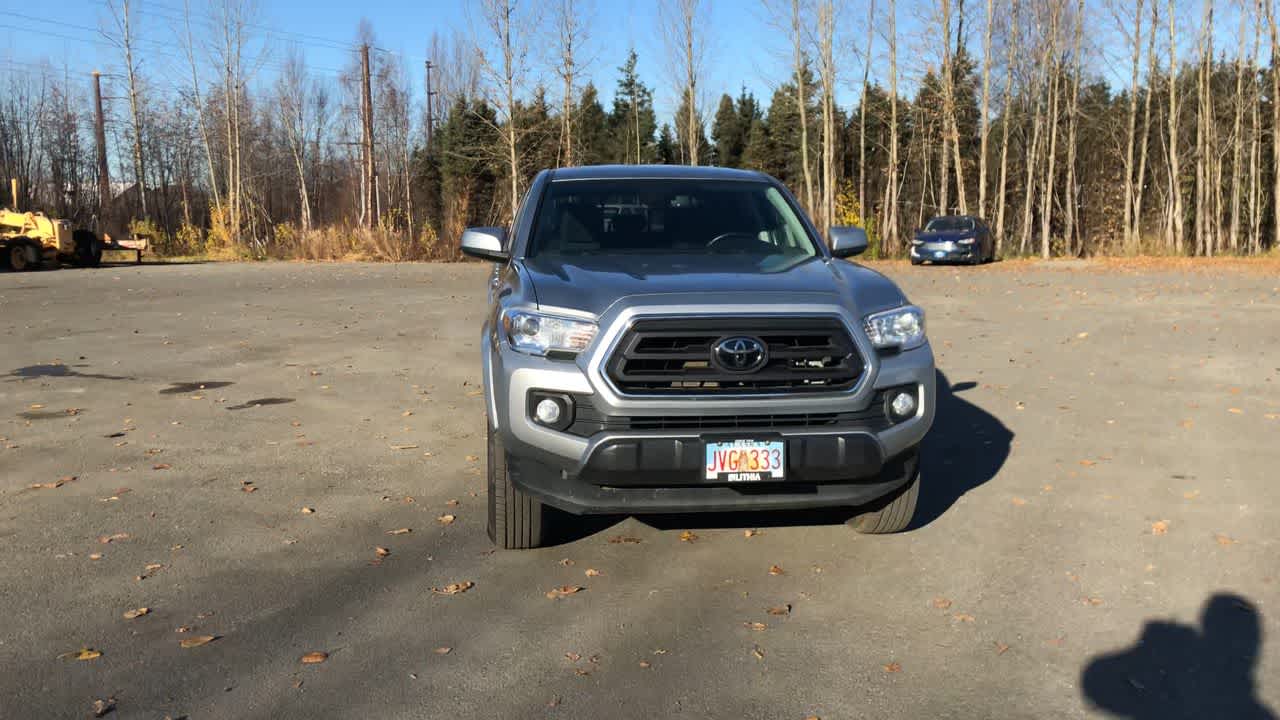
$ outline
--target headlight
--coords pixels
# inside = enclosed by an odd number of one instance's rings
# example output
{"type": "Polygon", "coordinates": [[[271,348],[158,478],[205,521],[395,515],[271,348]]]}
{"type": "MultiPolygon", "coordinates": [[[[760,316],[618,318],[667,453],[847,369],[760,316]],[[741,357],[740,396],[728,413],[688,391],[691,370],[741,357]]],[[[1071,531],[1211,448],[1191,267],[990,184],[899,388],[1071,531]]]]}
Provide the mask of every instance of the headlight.
{"type": "Polygon", "coordinates": [[[976,242],[976,238],[969,237],[971,238],[963,238],[957,241],[960,245],[971,245],[976,242]]]}
{"type": "Polygon", "coordinates": [[[594,322],[579,320],[522,310],[509,310],[502,314],[502,326],[508,340],[514,349],[533,355],[545,355],[551,352],[565,352],[576,353],[586,348],[597,332],[597,326],[594,322]]]}
{"type": "Polygon", "coordinates": [[[903,350],[908,350],[922,345],[925,340],[925,321],[923,312],[919,307],[907,305],[896,309],[867,316],[864,321],[865,329],[875,348],[897,348],[903,350]]]}

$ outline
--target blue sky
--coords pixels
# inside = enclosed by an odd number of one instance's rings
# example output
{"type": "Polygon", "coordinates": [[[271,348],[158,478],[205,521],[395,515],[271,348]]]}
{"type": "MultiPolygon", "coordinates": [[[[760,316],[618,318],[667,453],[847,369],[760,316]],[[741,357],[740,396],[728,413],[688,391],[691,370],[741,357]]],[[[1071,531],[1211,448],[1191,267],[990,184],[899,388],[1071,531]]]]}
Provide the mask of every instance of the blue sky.
{"type": "MultiPolygon", "coordinates": [[[[422,101],[422,66],[431,33],[481,30],[477,1],[369,0],[362,2],[323,0],[256,0],[255,33],[269,48],[257,81],[267,82],[292,45],[301,50],[313,72],[334,76],[349,63],[360,19],[371,22],[378,47],[402,57],[414,82],[415,101],[422,101]]],[[[86,78],[94,67],[109,73],[120,69],[119,52],[97,32],[111,24],[106,0],[46,0],[37,4],[7,0],[0,13],[0,72],[33,72],[46,57],[58,68],[86,78]]],[[[767,103],[774,86],[787,76],[788,37],[771,27],[760,0],[710,0],[704,85],[712,111],[719,93],[747,88],[767,103]]],[[[641,77],[653,89],[660,119],[668,122],[677,102],[672,79],[664,64],[665,52],[656,0],[578,0],[590,8],[589,74],[607,106],[628,47],[639,51],[641,77]]],[[[187,71],[180,45],[173,38],[185,0],[133,0],[139,26],[143,74],[163,86],[186,81],[187,71]]],[[[922,14],[933,6],[932,0],[900,0],[898,14],[901,93],[910,94],[914,73],[922,72],[938,50],[929,33],[921,33],[922,14]]],[[[1090,1],[1087,39],[1093,69],[1116,86],[1126,86],[1124,50],[1112,16],[1101,3],[1090,1]]],[[[862,62],[852,59],[851,47],[865,44],[866,0],[846,0],[841,20],[847,33],[838,42],[845,58],[836,100],[846,108],[856,100],[862,62]]],[[[1231,3],[1221,0],[1216,31],[1218,48],[1232,54],[1237,17],[1231,3]]],[[[1183,14],[1180,56],[1188,59],[1196,30],[1199,0],[1179,0],[1183,14]]],[[[974,53],[980,52],[981,3],[972,3],[969,37],[974,53]]],[[[877,37],[872,76],[884,79],[884,40],[877,37]]],[[[190,0],[196,17],[210,16],[209,0],[190,0]]],[[[550,71],[538,65],[534,72],[555,87],[550,71]]]]}

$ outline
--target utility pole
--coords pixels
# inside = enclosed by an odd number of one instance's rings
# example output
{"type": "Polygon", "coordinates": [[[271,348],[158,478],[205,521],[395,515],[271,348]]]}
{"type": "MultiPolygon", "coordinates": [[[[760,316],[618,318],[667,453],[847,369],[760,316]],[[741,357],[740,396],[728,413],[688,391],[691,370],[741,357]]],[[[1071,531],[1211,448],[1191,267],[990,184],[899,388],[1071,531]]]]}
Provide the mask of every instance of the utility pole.
{"type": "Polygon", "coordinates": [[[433,66],[432,60],[425,61],[426,81],[426,104],[427,108],[426,127],[426,141],[429,153],[432,143],[434,118],[433,107],[433,97],[436,93],[432,88],[431,73],[433,66]]]}
{"type": "Polygon", "coordinates": [[[100,82],[100,72],[96,70],[92,72],[95,108],[95,133],[98,179],[98,214],[99,234],[106,234],[110,228],[109,218],[111,199],[105,132],[105,125],[100,82]]]}
{"type": "Polygon", "coordinates": [[[361,47],[362,79],[362,124],[363,128],[362,149],[362,166],[364,178],[362,193],[362,216],[367,227],[372,227],[375,223],[374,215],[376,206],[376,175],[373,146],[373,112],[370,77],[369,46],[364,43],[361,47]]]}

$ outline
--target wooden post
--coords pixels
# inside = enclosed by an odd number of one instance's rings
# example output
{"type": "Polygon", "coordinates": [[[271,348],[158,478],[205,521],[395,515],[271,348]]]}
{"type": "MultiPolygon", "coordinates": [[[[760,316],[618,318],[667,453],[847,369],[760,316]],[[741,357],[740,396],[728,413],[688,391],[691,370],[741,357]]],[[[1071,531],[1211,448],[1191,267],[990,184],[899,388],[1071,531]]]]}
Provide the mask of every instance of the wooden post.
{"type": "Polygon", "coordinates": [[[96,71],[92,72],[95,108],[95,132],[96,156],[98,175],[98,230],[100,235],[108,232],[110,226],[109,219],[111,200],[109,173],[105,133],[105,124],[100,81],[100,72],[96,71]]]}
{"type": "Polygon", "coordinates": [[[365,43],[361,48],[362,78],[362,123],[363,127],[362,160],[364,178],[362,204],[363,218],[367,227],[373,227],[376,223],[374,216],[376,209],[376,174],[373,144],[373,112],[370,77],[369,46],[365,43]]]}

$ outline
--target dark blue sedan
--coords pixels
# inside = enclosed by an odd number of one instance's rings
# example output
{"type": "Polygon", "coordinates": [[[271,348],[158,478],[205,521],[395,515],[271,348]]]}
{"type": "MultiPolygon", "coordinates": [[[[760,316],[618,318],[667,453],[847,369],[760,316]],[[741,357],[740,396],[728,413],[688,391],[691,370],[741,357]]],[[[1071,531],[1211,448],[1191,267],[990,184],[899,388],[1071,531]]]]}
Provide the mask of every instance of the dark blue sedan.
{"type": "Polygon", "coordinates": [[[933,217],[923,229],[917,231],[911,245],[910,258],[912,264],[917,265],[923,262],[976,264],[993,261],[995,257],[994,241],[988,225],[980,217],[956,215],[933,217]]]}

